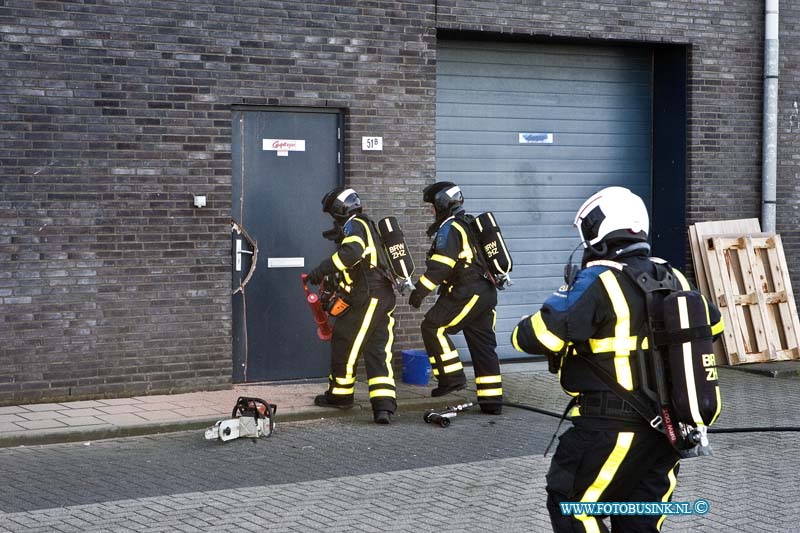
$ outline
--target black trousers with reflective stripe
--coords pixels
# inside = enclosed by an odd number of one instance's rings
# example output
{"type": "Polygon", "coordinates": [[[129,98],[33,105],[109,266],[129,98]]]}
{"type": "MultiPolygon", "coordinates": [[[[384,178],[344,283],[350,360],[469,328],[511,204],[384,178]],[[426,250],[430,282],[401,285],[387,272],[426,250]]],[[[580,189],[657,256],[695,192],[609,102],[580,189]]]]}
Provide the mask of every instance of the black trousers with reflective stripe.
{"type": "Polygon", "coordinates": [[[374,411],[385,410],[395,413],[396,408],[396,389],[393,369],[391,365],[394,321],[392,314],[396,301],[393,288],[385,280],[381,282],[371,281],[370,291],[355,295],[356,303],[343,315],[336,319],[331,342],[332,353],[329,392],[339,399],[352,401],[355,387],[356,369],[359,357],[363,354],[370,391],[371,404],[374,411]]]}
{"type": "Polygon", "coordinates": [[[496,350],[497,343],[494,328],[497,299],[496,289],[485,279],[476,279],[467,284],[458,286],[451,291],[440,296],[434,305],[427,313],[421,325],[423,341],[440,385],[465,380],[463,369],[449,335],[463,331],[475,372],[479,402],[494,403],[502,401],[502,385],[500,381],[500,368],[496,350]]]}
{"type": "MultiPolygon", "coordinates": [[[[669,501],[676,484],[679,467],[679,457],[664,435],[645,426],[631,432],[591,429],[591,424],[581,421],[561,436],[547,476],[548,508],[554,532],[609,532],[600,517],[563,515],[559,503],[564,502],[596,501],[609,502],[656,502],[669,501]]],[[[612,516],[610,520],[612,532],[658,532],[663,521],[662,515],[643,516],[612,516]]]]}

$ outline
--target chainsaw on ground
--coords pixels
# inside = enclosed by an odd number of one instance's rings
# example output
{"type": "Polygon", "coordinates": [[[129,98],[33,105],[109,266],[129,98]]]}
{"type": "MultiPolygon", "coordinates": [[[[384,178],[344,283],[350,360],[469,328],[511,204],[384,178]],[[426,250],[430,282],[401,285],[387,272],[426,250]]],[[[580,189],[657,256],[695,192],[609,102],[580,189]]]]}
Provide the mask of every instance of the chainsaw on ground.
{"type": "Polygon", "coordinates": [[[205,431],[205,439],[227,441],[242,437],[251,438],[270,437],[275,429],[275,414],[277,406],[258,398],[250,397],[239,397],[233,409],[230,419],[221,420],[205,431]]]}

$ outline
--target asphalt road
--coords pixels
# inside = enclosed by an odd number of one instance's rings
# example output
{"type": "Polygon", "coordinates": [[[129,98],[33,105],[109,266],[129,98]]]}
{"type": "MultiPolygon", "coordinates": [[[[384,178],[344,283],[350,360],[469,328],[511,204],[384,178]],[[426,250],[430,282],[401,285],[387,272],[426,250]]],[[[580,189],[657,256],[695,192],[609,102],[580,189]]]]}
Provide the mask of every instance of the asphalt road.
{"type": "MultiPolygon", "coordinates": [[[[202,430],[91,442],[0,449],[0,532],[51,533],[242,531],[340,531],[475,532],[492,531],[535,532],[551,530],[545,506],[544,482],[550,459],[541,456],[557,425],[557,419],[507,407],[501,416],[489,416],[473,410],[458,416],[447,429],[423,423],[421,411],[402,411],[396,424],[378,427],[362,416],[279,424],[273,437],[256,441],[242,439],[225,443],[204,441],[202,430]]],[[[683,461],[673,501],[708,500],[711,509],[706,515],[669,517],[662,531],[709,532],[800,531],[800,439],[796,433],[733,433],[712,435],[713,457],[683,461]]],[[[797,379],[774,379],[728,370],[720,372],[725,407],[718,427],[798,425],[797,408],[800,392],[797,379]]],[[[512,399],[555,411],[564,407],[565,399],[550,375],[523,371],[503,378],[512,399]]]]}

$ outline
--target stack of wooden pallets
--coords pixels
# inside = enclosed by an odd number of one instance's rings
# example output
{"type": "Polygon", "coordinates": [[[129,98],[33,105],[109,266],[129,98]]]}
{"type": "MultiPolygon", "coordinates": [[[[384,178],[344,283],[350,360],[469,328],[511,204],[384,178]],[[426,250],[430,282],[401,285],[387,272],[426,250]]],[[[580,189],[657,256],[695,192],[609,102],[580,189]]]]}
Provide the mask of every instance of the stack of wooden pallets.
{"type": "Polygon", "coordinates": [[[693,259],[698,287],[720,310],[725,321],[724,348],[719,342],[714,346],[718,363],[734,364],[800,359],[800,325],[780,235],[769,233],[761,233],[758,219],[745,219],[696,223],[689,228],[693,259]]]}

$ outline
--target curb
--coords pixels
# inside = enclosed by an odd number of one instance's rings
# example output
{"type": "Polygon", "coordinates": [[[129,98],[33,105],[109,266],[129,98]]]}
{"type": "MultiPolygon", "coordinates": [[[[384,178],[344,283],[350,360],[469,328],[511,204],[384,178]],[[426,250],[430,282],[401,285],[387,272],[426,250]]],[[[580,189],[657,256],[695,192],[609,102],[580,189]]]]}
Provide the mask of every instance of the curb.
{"type": "Polygon", "coordinates": [[[780,361],[782,362],[760,363],[756,363],[745,365],[729,365],[722,368],[753,374],[775,378],[795,378],[800,377],[800,362],[796,361],[780,361]]]}
{"type": "MultiPolygon", "coordinates": [[[[43,430],[33,430],[6,435],[0,434],[0,448],[67,443],[159,434],[193,430],[204,430],[213,425],[220,419],[224,419],[225,415],[190,419],[178,421],[145,423],[125,426],[102,425],[85,427],[62,428],[43,430]]],[[[282,423],[352,416],[357,413],[371,413],[371,408],[368,401],[364,403],[356,402],[354,408],[345,410],[314,407],[304,407],[276,414],[276,424],[282,423]]],[[[423,397],[398,401],[398,410],[407,411],[443,407],[448,403],[469,401],[466,396],[457,393],[438,398],[423,397]]],[[[465,390],[467,394],[474,395],[474,391],[465,390]]]]}

